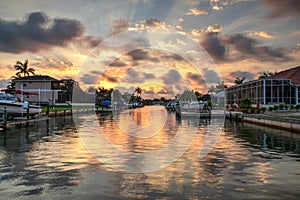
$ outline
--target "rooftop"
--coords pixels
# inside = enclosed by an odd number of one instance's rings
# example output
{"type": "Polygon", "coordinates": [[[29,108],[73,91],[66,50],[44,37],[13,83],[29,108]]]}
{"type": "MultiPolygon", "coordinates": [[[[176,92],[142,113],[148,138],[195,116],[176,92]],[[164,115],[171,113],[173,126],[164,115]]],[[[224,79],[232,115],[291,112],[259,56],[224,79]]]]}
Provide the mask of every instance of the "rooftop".
{"type": "Polygon", "coordinates": [[[58,81],[58,80],[54,78],[47,75],[36,75],[34,76],[30,76],[22,77],[14,79],[14,81],[58,81]]]}
{"type": "Polygon", "coordinates": [[[274,74],[271,78],[290,79],[291,80],[293,84],[300,84],[300,66],[296,66],[298,67],[291,68],[274,74]]]}

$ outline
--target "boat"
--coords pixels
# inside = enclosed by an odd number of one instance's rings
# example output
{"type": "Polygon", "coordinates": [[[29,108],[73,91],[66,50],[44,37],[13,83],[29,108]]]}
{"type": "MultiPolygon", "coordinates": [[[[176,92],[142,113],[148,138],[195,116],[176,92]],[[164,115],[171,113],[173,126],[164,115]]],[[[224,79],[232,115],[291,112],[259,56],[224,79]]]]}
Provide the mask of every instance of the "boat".
{"type": "Polygon", "coordinates": [[[172,111],[176,111],[176,108],[179,107],[180,103],[179,105],[179,102],[172,100],[174,101],[169,101],[165,106],[166,109],[172,111]]]}
{"type": "Polygon", "coordinates": [[[2,113],[5,109],[6,110],[8,114],[15,115],[27,114],[28,111],[29,113],[29,115],[34,115],[39,113],[42,111],[41,106],[36,105],[32,105],[25,101],[26,102],[22,102],[17,99],[14,95],[8,93],[2,92],[0,92],[0,110],[2,113]]]}
{"type": "Polygon", "coordinates": [[[207,103],[208,102],[204,102],[200,101],[201,102],[195,101],[191,102],[185,101],[180,101],[179,103],[180,105],[176,107],[176,114],[180,116],[193,117],[210,117],[211,113],[210,109],[207,103]]]}
{"type": "Polygon", "coordinates": [[[96,112],[112,112],[112,106],[111,99],[109,98],[105,98],[105,99],[101,101],[100,105],[96,107],[96,112]]]}

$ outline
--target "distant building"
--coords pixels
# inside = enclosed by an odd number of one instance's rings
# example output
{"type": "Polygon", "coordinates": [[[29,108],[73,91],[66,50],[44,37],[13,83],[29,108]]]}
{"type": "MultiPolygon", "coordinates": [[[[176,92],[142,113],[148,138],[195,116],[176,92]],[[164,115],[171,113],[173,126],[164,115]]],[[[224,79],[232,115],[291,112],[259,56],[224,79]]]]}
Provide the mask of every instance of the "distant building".
{"type": "Polygon", "coordinates": [[[250,98],[253,104],[265,105],[284,104],[300,104],[300,66],[277,73],[270,77],[262,79],[255,80],[232,86],[226,89],[226,100],[228,105],[235,104],[239,104],[241,99],[246,98],[250,98]]]}
{"type": "Polygon", "coordinates": [[[34,92],[39,95],[33,95],[25,96],[27,95],[18,94],[19,99],[33,103],[37,103],[46,105],[50,104],[65,103],[72,103],[74,98],[76,103],[92,102],[94,100],[93,96],[82,91],[79,86],[78,82],[71,79],[64,79],[58,80],[54,78],[47,75],[39,75],[33,76],[22,77],[14,79],[16,89],[28,92],[34,92]]]}
{"type": "Polygon", "coordinates": [[[215,94],[211,94],[211,99],[213,103],[219,106],[224,106],[225,92],[226,91],[223,91],[219,92],[215,94]]]}

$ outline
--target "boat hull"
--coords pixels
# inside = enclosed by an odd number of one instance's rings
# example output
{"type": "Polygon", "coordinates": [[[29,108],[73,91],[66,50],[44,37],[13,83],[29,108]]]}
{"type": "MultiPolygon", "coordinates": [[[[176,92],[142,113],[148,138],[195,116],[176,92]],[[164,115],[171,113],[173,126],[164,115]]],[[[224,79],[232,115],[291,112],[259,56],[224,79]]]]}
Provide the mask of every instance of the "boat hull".
{"type": "MultiPolygon", "coordinates": [[[[6,111],[10,114],[27,114],[27,109],[23,108],[23,103],[19,102],[10,103],[4,102],[0,102],[0,110],[3,111],[6,109],[6,111]]],[[[41,112],[42,110],[40,106],[33,105],[29,105],[29,114],[31,115],[36,114],[41,112]]]]}

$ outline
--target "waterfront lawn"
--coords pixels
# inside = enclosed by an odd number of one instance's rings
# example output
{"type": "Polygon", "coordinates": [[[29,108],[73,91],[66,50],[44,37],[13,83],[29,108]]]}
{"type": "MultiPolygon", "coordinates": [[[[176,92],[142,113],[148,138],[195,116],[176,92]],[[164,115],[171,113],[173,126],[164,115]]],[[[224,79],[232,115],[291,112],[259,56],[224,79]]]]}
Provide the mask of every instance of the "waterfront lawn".
{"type": "Polygon", "coordinates": [[[286,116],[284,117],[293,118],[300,119],[300,115],[288,115],[290,116],[286,116]]]}
{"type": "MultiPolygon", "coordinates": [[[[93,106],[80,106],[64,105],[52,105],[54,106],[49,106],[49,111],[50,112],[58,111],[62,111],[67,110],[65,111],[72,110],[82,109],[85,108],[83,109],[89,108],[93,108],[93,106]]],[[[43,106],[42,108],[42,112],[46,112],[47,110],[47,108],[48,106],[43,106]]]]}
{"type": "MultiPolygon", "coordinates": [[[[70,105],[65,105],[63,106],[49,106],[49,109],[50,112],[55,111],[71,110],[72,110],[72,106],[70,105]]],[[[42,112],[46,112],[48,107],[48,106],[43,106],[42,108],[42,112]]]]}

